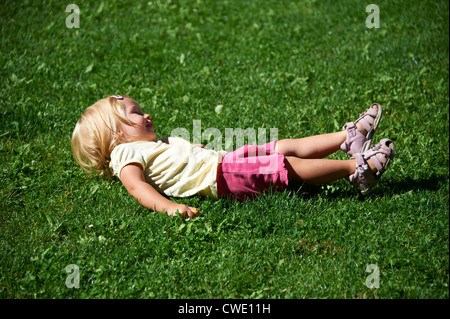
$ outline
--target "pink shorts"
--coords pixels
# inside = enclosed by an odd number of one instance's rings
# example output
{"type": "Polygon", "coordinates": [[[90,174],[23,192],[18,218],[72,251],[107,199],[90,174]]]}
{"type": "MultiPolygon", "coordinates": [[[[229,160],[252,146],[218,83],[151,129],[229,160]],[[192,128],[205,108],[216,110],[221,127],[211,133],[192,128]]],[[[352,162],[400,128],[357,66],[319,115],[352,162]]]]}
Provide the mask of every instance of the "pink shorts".
{"type": "Polygon", "coordinates": [[[218,197],[235,197],[238,201],[243,201],[270,189],[283,190],[288,186],[288,173],[284,163],[284,155],[278,153],[274,150],[277,139],[271,142],[260,146],[250,145],[245,145],[233,152],[227,153],[223,158],[222,163],[218,165],[217,174],[218,197]]]}

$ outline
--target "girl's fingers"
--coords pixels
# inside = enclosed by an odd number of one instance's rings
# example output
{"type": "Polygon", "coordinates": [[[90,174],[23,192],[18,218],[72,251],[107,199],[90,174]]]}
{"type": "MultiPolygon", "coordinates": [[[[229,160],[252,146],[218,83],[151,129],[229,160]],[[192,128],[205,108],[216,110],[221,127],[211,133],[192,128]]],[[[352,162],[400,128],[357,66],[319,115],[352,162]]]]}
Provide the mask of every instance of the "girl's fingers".
{"type": "Polygon", "coordinates": [[[199,209],[194,207],[187,207],[190,209],[186,212],[189,218],[194,218],[198,215],[199,211],[199,209]]]}
{"type": "Polygon", "coordinates": [[[199,209],[194,207],[189,207],[191,211],[194,215],[197,215],[199,213],[199,209]]]}

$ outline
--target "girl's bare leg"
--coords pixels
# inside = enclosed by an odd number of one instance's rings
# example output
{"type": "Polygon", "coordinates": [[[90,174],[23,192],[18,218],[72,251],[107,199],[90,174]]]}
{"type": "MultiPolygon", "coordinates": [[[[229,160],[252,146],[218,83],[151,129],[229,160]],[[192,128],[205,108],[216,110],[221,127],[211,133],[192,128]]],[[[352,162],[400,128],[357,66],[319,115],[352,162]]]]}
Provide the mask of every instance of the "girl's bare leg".
{"type": "MultiPolygon", "coordinates": [[[[355,173],[356,167],[356,159],[352,158],[348,160],[315,159],[305,159],[292,156],[285,156],[285,165],[288,171],[288,179],[291,180],[302,181],[309,184],[323,184],[332,182],[343,178],[355,173]]],[[[377,170],[371,159],[367,159],[367,163],[370,169],[374,172],[377,170]]]]}
{"type": "Polygon", "coordinates": [[[347,131],[341,131],[340,132],[318,135],[296,139],[287,139],[279,140],[276,145],[275,151],[286,156],[293,156],[305,159],[314,159],[323,158],[337,151],[342,143],[347,139],[347,131]]]}
{"type": "Polygon", "coordinates": [[[305,159],[292,156],[285,156],[285,165],[288,171],[288,179],[291,180],[302,181],[309,184],[323,184],[332,182],[341,179],[354,173],[356,168],[356,159],[342,160],[318,159],[305,159]]]}

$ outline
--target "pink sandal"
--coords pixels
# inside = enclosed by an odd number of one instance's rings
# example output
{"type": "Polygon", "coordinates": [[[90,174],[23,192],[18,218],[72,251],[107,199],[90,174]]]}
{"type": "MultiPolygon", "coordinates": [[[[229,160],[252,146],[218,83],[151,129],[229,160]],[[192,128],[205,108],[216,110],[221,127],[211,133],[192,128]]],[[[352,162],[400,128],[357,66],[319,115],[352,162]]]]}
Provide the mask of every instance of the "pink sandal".
{"type": "Polygon", "coordinates": [[[344,125],[343,129],[347,131],[347,139],[340,145],[340,149],[348,154],[352,156],[358,153],[362,153],[369,149],[372,141],[373,136],[376,130],[381,119],[382,113],[382,108],[380,104],[374,103],[370,108],[360,115],[360,117],[354,122],[349,122],[344,125]],[[368,133],[364,136],[357,128],[356,125],[359,121],[368,133]],[[373,108],[376,104],[379,108],[373,108]]]}
{"type": "Polygon", "coordinates": [[[357,166],[354,174],[350,175],[349,178],[350,182],[364,195],[368,195],[378,182],[381,176],[387,169],[393,160],[395,153],[394,143],[390,139],[384,138],[370,149],[360,154],[355,154],[354,158],[357,160],[357,166]],[[366,161],[370,159],[376,168],[377,172],[372,172],[366,161]]]}

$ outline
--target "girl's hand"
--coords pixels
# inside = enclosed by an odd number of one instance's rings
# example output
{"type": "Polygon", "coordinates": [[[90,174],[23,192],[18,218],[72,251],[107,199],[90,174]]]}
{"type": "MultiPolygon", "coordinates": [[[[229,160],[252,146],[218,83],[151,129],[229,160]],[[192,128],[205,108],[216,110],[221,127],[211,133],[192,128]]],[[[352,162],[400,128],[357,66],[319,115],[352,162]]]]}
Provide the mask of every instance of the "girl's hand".
{"type": "Polygon", "coordinates": [[[176,204],[174,203],[167,211],[168,215],[172,216],[176,215],[177,210],[183,218],[187,213],[187,215],[190,218],[194,218],[198,212],[199,210],[196,208],[181,204],[176,204]]]}

